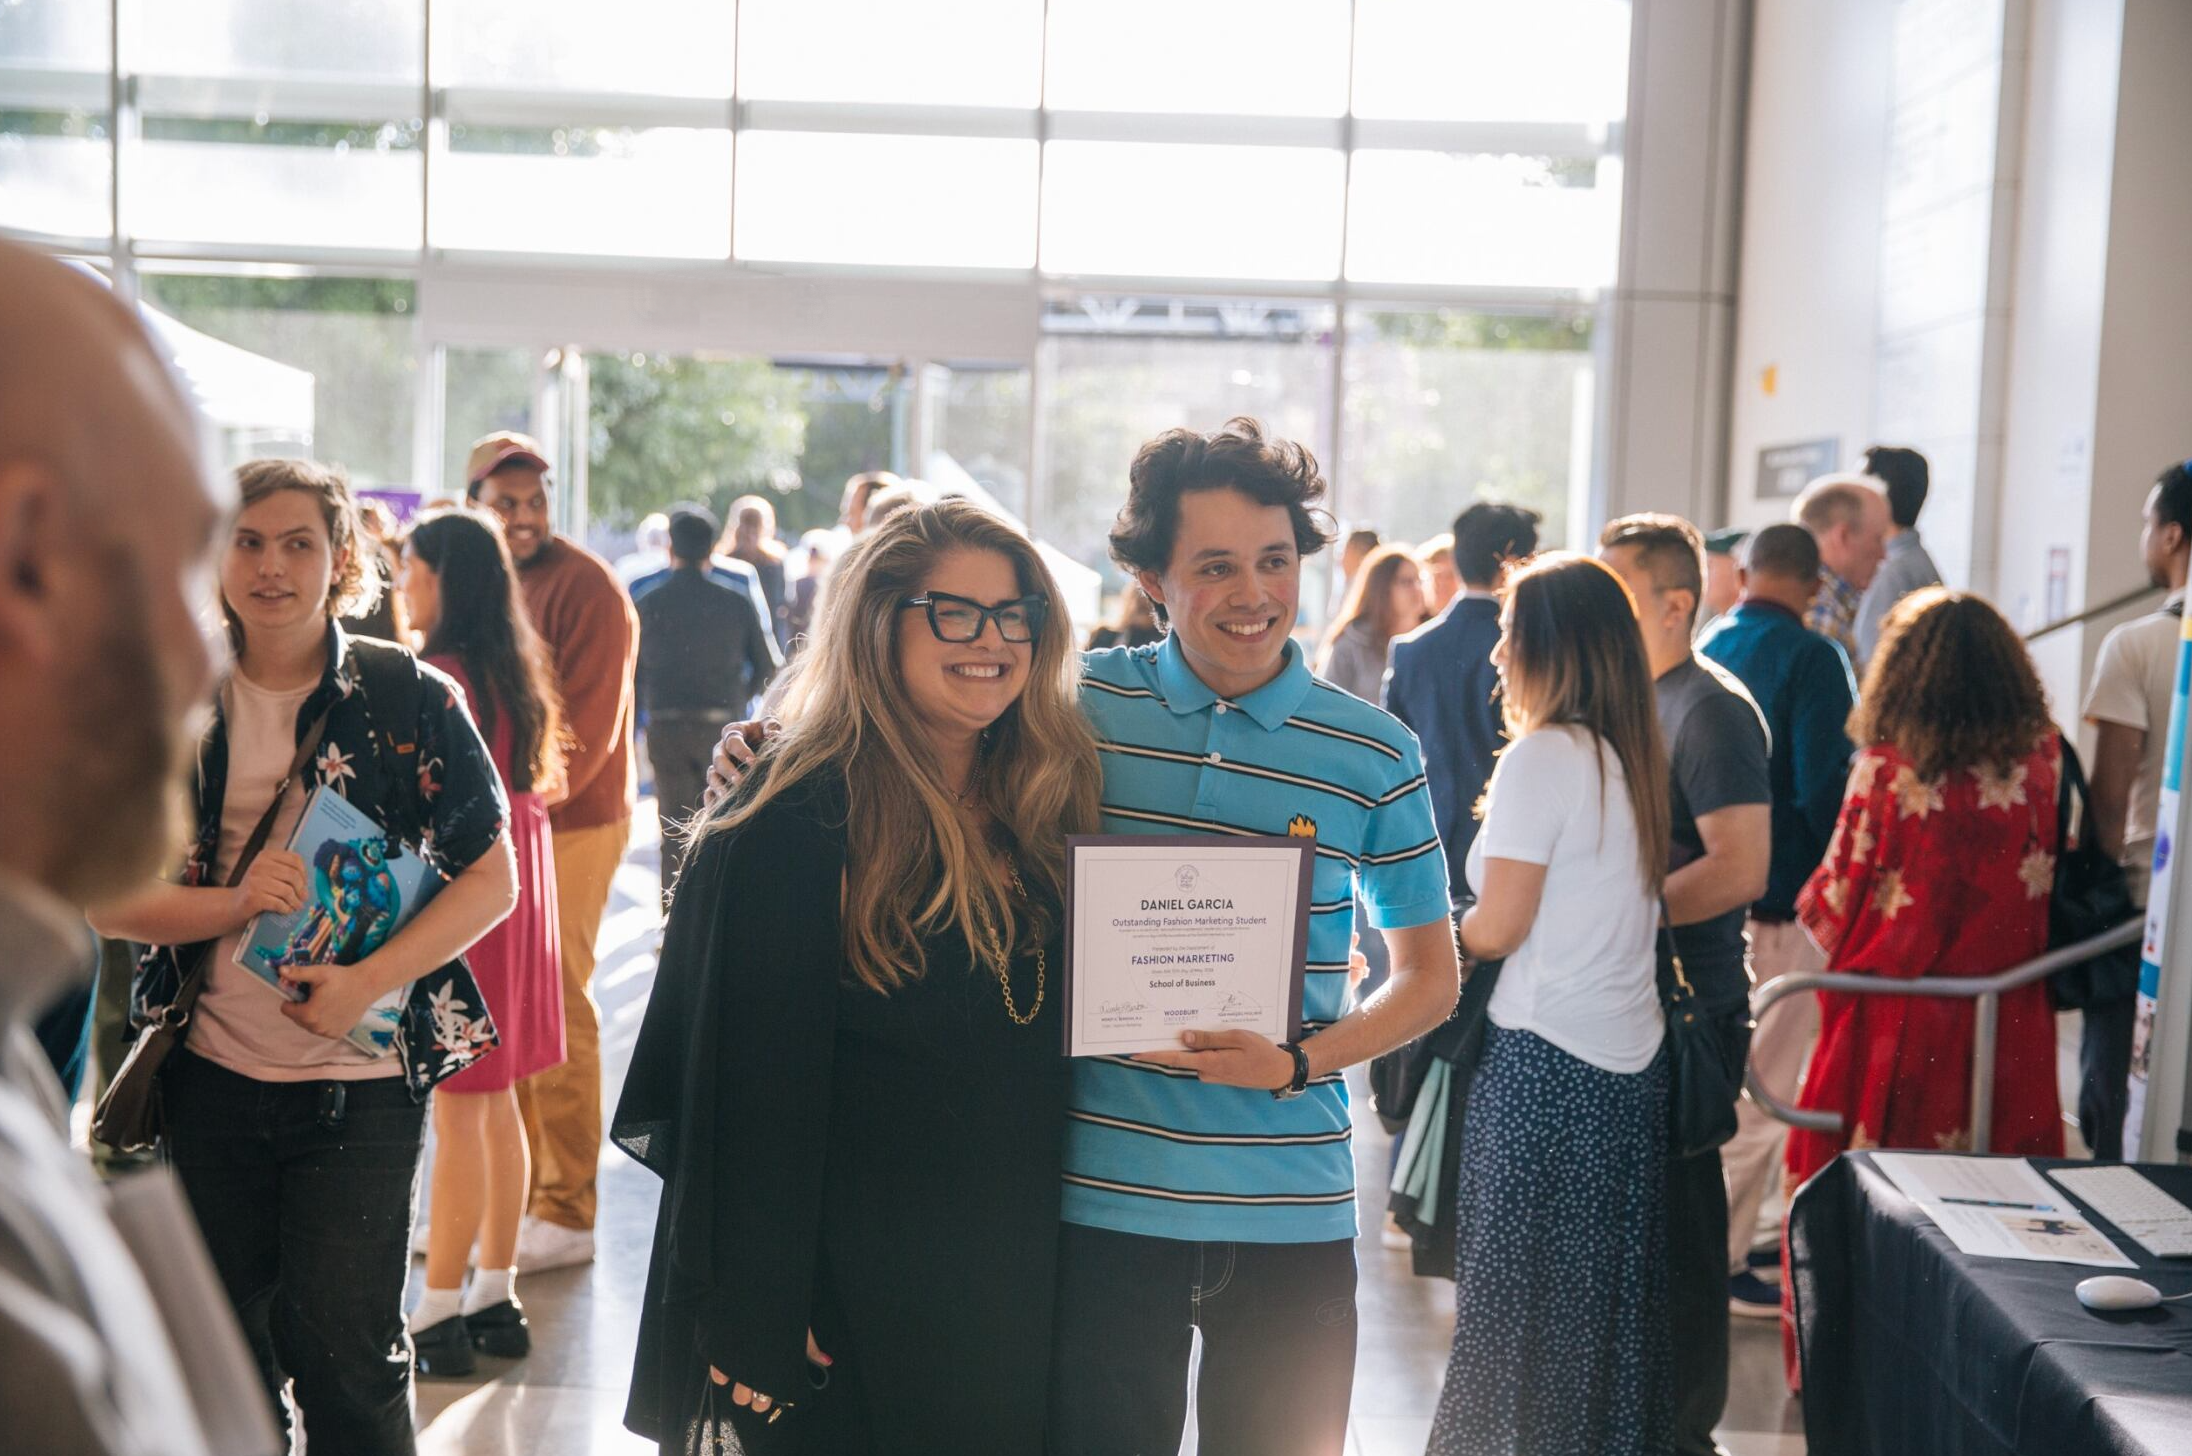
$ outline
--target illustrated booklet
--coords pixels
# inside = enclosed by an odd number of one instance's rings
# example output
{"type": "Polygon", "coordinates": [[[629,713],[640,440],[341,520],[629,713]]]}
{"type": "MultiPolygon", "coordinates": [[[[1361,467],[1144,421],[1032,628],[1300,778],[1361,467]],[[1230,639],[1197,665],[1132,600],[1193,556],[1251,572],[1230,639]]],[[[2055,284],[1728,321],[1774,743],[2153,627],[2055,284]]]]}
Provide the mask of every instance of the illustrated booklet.
{"type": "MultiPolygon", "coordinates": [[[[292,1001],[305,1000],[305,988],[283,974],[292,965],[355,964],[389,940],[441,886],[440,874],[330,785],[315,788],[286,847],[304,860],[308,879],[304,903],[286,916],[264,911],[253,919],[234,956],[235,962],[292,1001]]],[[[376,1000],[347,1040],[372,1056],[391,1055],[409,987],[404,986],[376,1000]]]]}

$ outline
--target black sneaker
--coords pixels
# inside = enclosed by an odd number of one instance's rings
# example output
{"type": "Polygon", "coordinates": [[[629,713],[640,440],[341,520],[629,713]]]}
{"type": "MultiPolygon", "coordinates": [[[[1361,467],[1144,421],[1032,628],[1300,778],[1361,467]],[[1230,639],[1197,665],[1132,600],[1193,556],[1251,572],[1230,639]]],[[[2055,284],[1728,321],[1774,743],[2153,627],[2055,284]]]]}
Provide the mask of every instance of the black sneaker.
{"type": "Polygon", "coordinates": [[[1729,1281],[1729,1308],[1732,1315],[1745,1318],[1778,1320],[1781,1315],[1781,1291],[1778,1285],[1768,1283],[1747,1270],[1741,1274],[1732,1276],[1729,1281]]]}
{"type": "Polygon", "coordinates": [[[529,1322],[521,1307],[512,1301],[503,1301],[480,1310],[466,1317],[469,1328],[471,1348],[494,1358],[517,1359],[526,1357],[530,1351],[529,1322]]]}
{"type": "Polygon", "coordinates": [[[463,1379],[471,1376],[475,1370],[473,1347],[474,1336],[469,1332],[467,1319],[459,1313],[412,1335],[416,1356],[416,1374],[423,1379],[463,1379]]]}

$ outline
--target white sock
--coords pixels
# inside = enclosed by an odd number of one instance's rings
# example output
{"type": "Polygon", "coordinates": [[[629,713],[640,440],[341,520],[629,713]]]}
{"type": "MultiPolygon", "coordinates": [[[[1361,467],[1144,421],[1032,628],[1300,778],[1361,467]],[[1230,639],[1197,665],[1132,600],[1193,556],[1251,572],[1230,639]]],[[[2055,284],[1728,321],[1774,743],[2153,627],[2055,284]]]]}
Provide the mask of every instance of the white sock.
{"type": "Polygon", "coordinates": [[[416,1334],[457,1315],[463,1311],[463,1295],[460,1289],[437,1289],[429,1287],[423,1293],[419,1303],[409,1316],[407,1323],[409,1331],[416,1334]]]}
{"type": "Polygon", "coordinates": [[[497,1270],[477,1269],[463,1300],[462,1311],[468,1316],[505,1301],[515,1304],[514,1281],[515,1268],[497,1270]]]}

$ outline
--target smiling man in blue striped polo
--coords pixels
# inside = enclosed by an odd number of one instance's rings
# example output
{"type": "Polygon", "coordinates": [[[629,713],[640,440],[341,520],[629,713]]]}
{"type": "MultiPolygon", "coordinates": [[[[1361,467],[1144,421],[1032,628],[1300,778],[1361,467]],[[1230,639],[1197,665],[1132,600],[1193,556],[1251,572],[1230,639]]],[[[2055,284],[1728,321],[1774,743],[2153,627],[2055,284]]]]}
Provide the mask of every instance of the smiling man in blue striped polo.
{"type": "Polygon", "coordinates": [[[1445,871],[1416,739],[1393,717],[1313,677],[1293,641],[1303,558],[1329,544],[1314,511],[1326,488],[1310,453],[1239,418],[1209,436],[1176,429],[1144,445],[1133,463],[1129,498],[1110,537],[1112,553],[1168,619],[1161,644],[1089,654],[1081,697],[1104,755],[1104,828],[1117,833],[1295,834],[1316,838],[1303,1037],[1297,1048],[1238,1031],[1188,1034],[1189,1050],[1075,1062],[1066,1150],[1051,1449],[1066,1456],[1174,1453],[1184,1424],[1193,1329],[1204,1336],[1196,1409],[1204,1456],[1323,1456],[1343,1449],[1355,1351],[1354,1180],[1344,1068],[1400,1045],[1442,1021],[1455,1002],[1457,978],[1445,871]],[[1362,1006],[1347,1009],[1354,896],[1390,947],[1392,978],[1362,1006]]]}

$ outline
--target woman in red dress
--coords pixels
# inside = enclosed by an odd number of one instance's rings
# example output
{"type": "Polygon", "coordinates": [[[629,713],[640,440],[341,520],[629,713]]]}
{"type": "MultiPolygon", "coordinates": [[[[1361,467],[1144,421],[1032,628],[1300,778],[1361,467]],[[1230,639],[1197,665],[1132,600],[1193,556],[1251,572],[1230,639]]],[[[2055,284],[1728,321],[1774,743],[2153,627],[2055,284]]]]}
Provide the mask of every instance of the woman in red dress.
{"type": "Polygon", "coordinates": [[[510,1359],[529,1353],[529,1328],[513,1287],[516,1240],[527,1192],[529,1151],[514,1092],[517,1081],[562,1062],[565,1052],[555,874],[546,811],[562,775],[562,714],[548,655],[524,610],[514,566],[497,519],[483,513],[453,508],[425,515],[405,541],[401,582],[411,622],[424,637],[422,655],[461,686],[507,790],[520,893],[513,913],[475,946],[468,957],[501,1038],[498,1050],[441,1084],[434,1099],[435,1153],[425,1293],[410,1319],[421,1377],[470,1375],[475,1350],[510,1359]],[[477,1269],[467,1292],[463,1277],[477,1238],[477,1269]]]}
{"type": "MultiPolygon", "coordinates": [[[[2046,952],[2054,870],[2060,741],[2031,661],[2009,624],[1981,598],[1934,588],[1908,596],[1888,617],[1848,731],[1859,748],[1827,855],[1798,898],[1798,916],[1834,971],[1896,978],[1989,976],[2046,952]]],[[[1842,1133],[1790,1131],[1786,1184],[1791,1192],[1847,1149],[1971,1150],[1974,1003],[1969,1000],[1821,992],[1821,1035],[1796,1104],[1842,1114],[1842,1133]]],[[[2047,987],[2033,983],[2001,998],[1989,1153],[2060,1158],[2064,1144],[2055,1073],[2055,1024],[2047,987]]],[[[1784,1323],[1790,1318],[1784,1245],[1784,1323]]]]}

